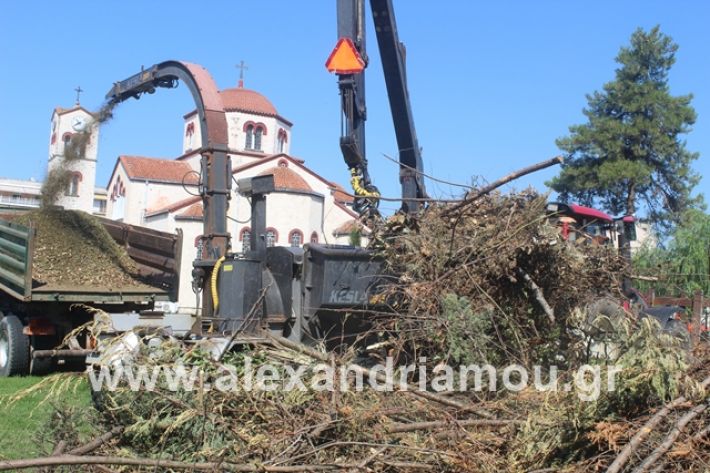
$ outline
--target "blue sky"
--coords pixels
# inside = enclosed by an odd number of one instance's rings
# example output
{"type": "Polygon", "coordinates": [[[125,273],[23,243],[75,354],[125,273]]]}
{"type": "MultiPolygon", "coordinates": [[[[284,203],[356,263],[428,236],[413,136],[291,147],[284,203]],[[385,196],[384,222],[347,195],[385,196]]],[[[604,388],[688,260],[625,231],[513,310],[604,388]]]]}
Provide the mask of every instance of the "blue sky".
{"type": "MultiPolygon", "coordinates": [[[[583,122],[584,97],[614,77],[614,57],[637,27],[649,28],[657,24],[681,46],[669,80],[673,95],[693,93],[698,119],[693,132],[686,137],[689,149],[702,155],[693,167],[703,176],[710,170],[710,57],[706,51],[710,41],[710,2],[617,1],[502,1],[498,2],[395,0],[400,37],[406,43],[410,94],[426,172],[446,180],[469,183],[476,179],[491,181],[511,171],[558,154],[554,139],[566,134],[569,125],[583,122]]],[[[52,2],[46,1],[5,2],[0,20],[0,111],[0,136],[4,152],[0,176],[43,179],[45,170],[52,108],[72,106],[75,86],[82,85],[82,106],[97,109],[114,81],[122,80],[146,66],[169,59],[184,60],[205,65],[221,88],[236,86],[239,60],[248,63],[245,85],[266,95],[283,116],[294,122],[292,152],[325,177],[346,184],[348,175],[339,150],[340,116],[336,78],[325,71],[324,62],[336,42],[335,1],[299,1],[94,1],[52,2]]],[[[120,153],[172,158],[180,153],[183,114],[193,108],[187,88],[182,87],[124,103],[116,110],[115,119],[101,129],[97,183],[104,186],[120,153]]],[[[367,73],[368,132],[367,147],[372,177],[384,195],[399,196],[398,168],[381,155],[396,156],[396,145],[371,21],[368,17],[370,66],[367,73]]],[[[516,188],[532,185],[544,191],[544,182],[558,171],[551,169],[517,181],[516,188]]],[[[429,193],[444,197],[457,190],[430,182],[429,193]]],[[[708,195],[710,181],[704,178],[696,190],[708,195]]]]}

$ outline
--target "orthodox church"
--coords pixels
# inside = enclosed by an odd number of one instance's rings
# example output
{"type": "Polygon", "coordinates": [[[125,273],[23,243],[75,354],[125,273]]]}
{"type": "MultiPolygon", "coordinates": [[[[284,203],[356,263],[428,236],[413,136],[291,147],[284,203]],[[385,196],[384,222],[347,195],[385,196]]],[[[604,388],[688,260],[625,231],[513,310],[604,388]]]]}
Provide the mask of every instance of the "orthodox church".
{"type": "MultiPolygon", "coordinates": [[[[290,155],[293,124],[279,113],[274,105],[261,93],[244,88],[240,79],[239,87],[220,90],[228,124],[228,153],[231,158],[234,180],[273,173],[276,190],[267,197],[267,245],[300,246],[307,242],[349,244],[351,231],[358,228],[357,215],[352,209],[352,200],[340,186],[307,167],[304,160],[290,155]]],[[[196,110],[184,114],[182,154],[174,159],[160,159],[142,156],[118,156],[107,186],[106,217],[167,232],[181,231],[183,235],[182,265],[179,303],[181,311],[194,311],[195,298],[191,288],[191,263],[198,251],[203,227],[203,208],[198,189],[200,166],[200,124],[196,110]]],[[[251,235],[249,201],[237,193],[234,187],[229,209],[229,222],[233,252],[249,246],[251,235]]],[[[76,195],[81,196],[81,181],[76,195]]],[[[81,168],[82,175],[92,173],[81,168]]]]}

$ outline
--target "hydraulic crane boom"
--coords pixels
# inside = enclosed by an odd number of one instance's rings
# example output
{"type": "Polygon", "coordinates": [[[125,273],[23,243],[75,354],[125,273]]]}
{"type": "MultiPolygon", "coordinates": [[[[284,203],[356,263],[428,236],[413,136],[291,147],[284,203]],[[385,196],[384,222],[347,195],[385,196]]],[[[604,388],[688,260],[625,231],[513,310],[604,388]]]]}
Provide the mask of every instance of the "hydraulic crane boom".
{"type": "MultiPolygon", "coordinates": [[[[354,47],[363,65],[361,70],[340,70],[328,67],[338,74],[338,82],[342,99],[343,130],[340,142],[345,162],[351,171],[353,188],[357,197],[355,204],[356,210],[364,214],[376,210],[379,193],[371,181],[368,170],[365,149],[365,123],[366,117],[364,69],[367,65],[364,17],[364,0],[338,0],[337,7],[339,46],[344,39],[354,47]]],[[[412,111],[407,88],[404,46],[399,41],[393,7],[391,0],[371,0],[370,2],[398,146],[400,166],[400,181],[402,188],[402,210],[409,213],[418,211],[421,205],[418,199],[427,197],[422,174],[423,167],[421,153],[417,140],[412,111]]]]}

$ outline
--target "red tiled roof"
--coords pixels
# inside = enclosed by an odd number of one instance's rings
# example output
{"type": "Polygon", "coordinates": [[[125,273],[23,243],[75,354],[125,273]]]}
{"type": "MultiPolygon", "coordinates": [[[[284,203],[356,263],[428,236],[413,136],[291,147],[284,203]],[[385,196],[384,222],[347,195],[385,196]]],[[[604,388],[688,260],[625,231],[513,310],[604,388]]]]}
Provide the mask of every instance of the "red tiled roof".
{"type": "Polygon", "coordinates": [[[277,116],[278,114],[272,103],[263,95],[255,91],[242,88],[232,88],[220,91],[225,111],[238,111],[255,113],[270,116],[277,116]]]}
{"type": "MultiPolygon", "coordinates": [[[[331,187],[336,187],[338,185],[325,179],[304,165],[303,160],[281,153],[247,163],[233,168],[232,173],[237,174],[248,169],[264,164],[265,162],[286,160],[288,164],[293,165],[298,168],[331,187]]],[[[193,204],[202,201],[199,195],[194,197],[190,197],[161,208],[155,208],[147,212],[146,217],[152,217],[167,212],[172,213],[193,204]]],[[[357,219],[358,214],[334,198],[335,206],[357,219]]],[[[298,186],[295,190],[312,191],[311,187],[297,174],[294,172],[297,181],[303,181],[303,184],[289,184],[298,186]]],[[[275,173],[275,184],[279,189],[279,182],[285,182],[280,180],[276,175],[279,169],[291,170],[287,168],[279,168],[275,167],[261,173],[265,174],[275,173]]]]}
{"type": "Polygon", "coordinates": [[[146,213],[146,217],[150,217],[161,214],[167,212],[171,213],[186,207],[193,204],[200,202],[202,200],[201,196],[192,196],[173,203],[169,205],[148,210],[146,213]]]}
{"type": "Polygon", "coordinates": [[[312,192],[312,189],[304,179],[294,171],[284,166],[276,166],[260,173],[259,175],[264,175],[273,174],[275,187],[277,189],[312,192]]]}
{"type": "Polygon", "coordinates": [[[354,198],[346,192],[344,188],[338,183],[331,182],[334,199],[338,202],[345,203],[354,203],[354,198]]]}
{"type": "Polygon", "coordinates": [[[70,108],[55,107],[54,111],[57,115],[61,115],[72,112],[78,110],[82,110],[88,114],[92,116],[96,116],[96,114],[89,111],[83,107],[79,105],[76,105],[70,108]]]}
{"type": "Polygon", "coordinates": [[[204,214],[203,209],[203,204],[201,202],[193,204],[189,207],[183,212],[175,218],[182,219],[202,219],[204,214]]]}
{"type": "Polygon", "coordinates": [[[134,156],[120,156],[119,161],[124,168],[129,178],[133,180],[149,180],[158,182],[173,183],[179,184],[184,182],[187,185],[198,185],[198,177],[187,162],[181,161],[134,156]]]}

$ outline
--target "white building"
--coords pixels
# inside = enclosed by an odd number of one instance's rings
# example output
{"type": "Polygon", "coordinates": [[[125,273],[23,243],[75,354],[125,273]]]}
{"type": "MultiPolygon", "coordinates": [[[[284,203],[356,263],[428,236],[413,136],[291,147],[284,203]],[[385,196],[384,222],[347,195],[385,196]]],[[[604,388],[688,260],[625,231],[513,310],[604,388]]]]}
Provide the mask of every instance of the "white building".
{"type": "MultiPolygon", "coordinates": [[[[274,106],[267,98],[255,91],[238,87],[221,91],[228,127],[228,153],[231,158],[234,181],[258,175],[274,174],[276,191],[267,196],[267,226],[266,239],[268,245],[298,246],[311,242],[349,244],[352,230],[358,230],[357,215],[351,208],[352,200],[340,186],[321,176],[305,165],[304,160],[289,155],[293,124],[279,114],[274,106]]],[[[173,232],[179,229],[183,232],[183,252],[179,303],[182,311],[194,311],[196,302],[191,286],[192,262],[195,258],[203,229],[202,201],[198,194],[200,163],[200,125],[196,111],[184,115],[183,154],[175,159],[161,159],[133,156],[120,156],[117,160],[107,186],[108,197],[107,214],[110,218],[163,231],[173,232]]],[[[248,245],[251,234],[249,202],[233,189],[229,209],[229,230],[232,235],[232,251],[238,252],[248,245]]]]}

